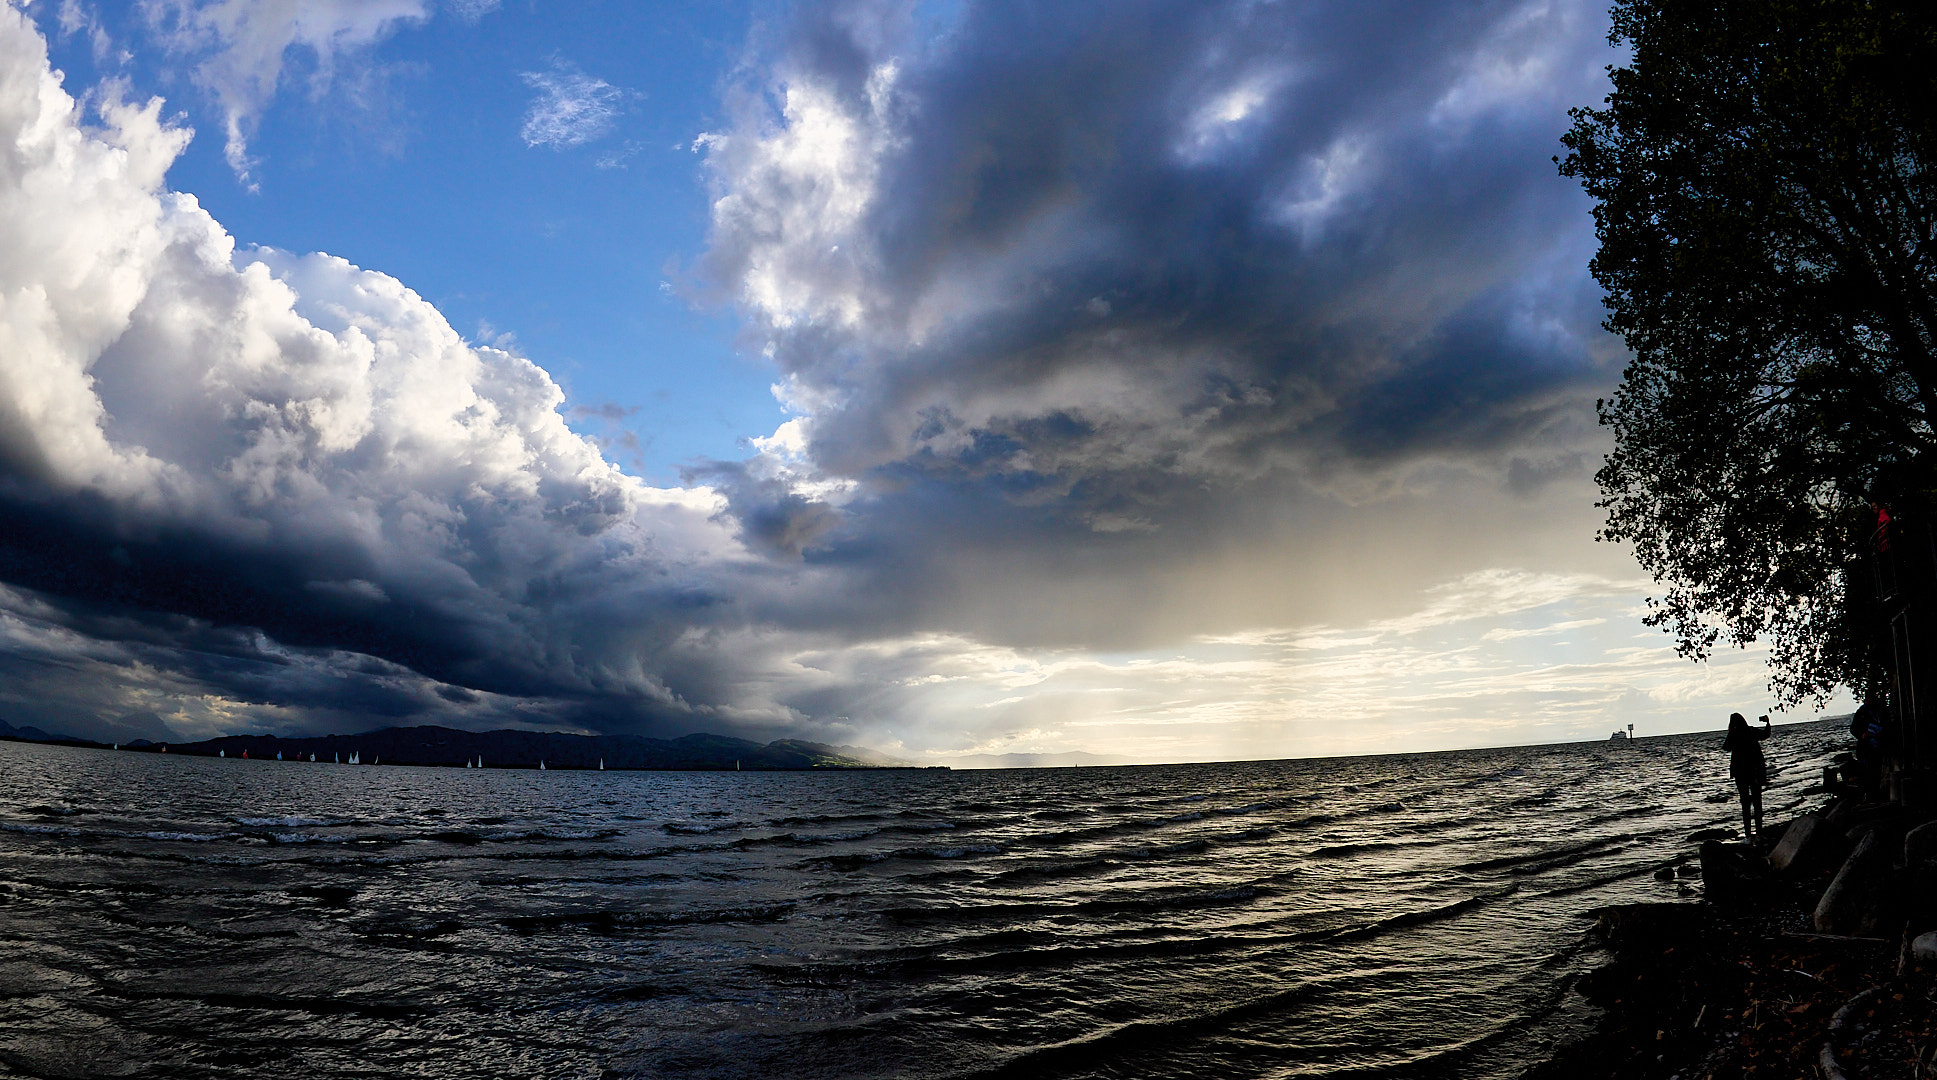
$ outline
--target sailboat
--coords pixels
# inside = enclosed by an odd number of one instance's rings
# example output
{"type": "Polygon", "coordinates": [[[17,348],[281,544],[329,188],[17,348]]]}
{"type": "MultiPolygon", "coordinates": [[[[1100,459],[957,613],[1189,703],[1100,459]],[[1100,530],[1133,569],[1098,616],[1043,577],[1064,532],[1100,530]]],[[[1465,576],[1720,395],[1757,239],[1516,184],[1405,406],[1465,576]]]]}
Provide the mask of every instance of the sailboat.
{"type": "Polygon", "coordinates": [[[539,763],[538,767],[540,771],[547,771],[545,762],[542,758],[539,763]]]}
{"type": "Polygon", "coordinates": [[[599,760],[598,767],[599,771],[605,771],[605,764],[602,757],[599,760]]]}

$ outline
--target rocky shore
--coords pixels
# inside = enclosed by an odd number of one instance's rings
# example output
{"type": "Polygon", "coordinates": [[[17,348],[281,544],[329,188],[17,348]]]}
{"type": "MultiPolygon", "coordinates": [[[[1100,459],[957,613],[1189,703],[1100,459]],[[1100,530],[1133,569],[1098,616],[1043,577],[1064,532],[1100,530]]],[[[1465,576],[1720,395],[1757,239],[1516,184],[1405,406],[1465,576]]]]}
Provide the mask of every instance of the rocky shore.
{"type": "Polygon", "coordinates": [[[1595,911],[1597,933],[1613,961],[1582,978],[1576,989],[1603,1012],[1597,1031],[1526,1074],[1528,1079],[1721,1080],[1737,1077],[1918,1080],[1937,1076],[1937,932],[1937,814],[1866,800],[1848,791],[1752,844],[1703,839],[1698,859],[1703,893],[1699,901],[1616,906],[1595,911]]]}

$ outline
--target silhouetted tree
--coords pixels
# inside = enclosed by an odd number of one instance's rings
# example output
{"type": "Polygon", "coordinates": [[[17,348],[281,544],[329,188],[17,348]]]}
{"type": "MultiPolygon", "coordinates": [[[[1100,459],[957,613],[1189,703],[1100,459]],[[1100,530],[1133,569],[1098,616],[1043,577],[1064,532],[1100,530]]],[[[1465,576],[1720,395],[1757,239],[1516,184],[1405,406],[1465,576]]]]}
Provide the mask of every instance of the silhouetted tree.
{"type": "Polygon", "coordinates": [[[1937,506],[1937,176],[1937,5],[1846,0],[1636,0],[1615,5],[1610,40],[1633,50],[1602,109],[1576,108],[1561,173],[1579,179],[1594,200],[1600,248],[1591,269],[1607,292],[1607,328],[1625,338],[1634,357],[1615,396],[1599,405],[1616,443],[1599,477],[1607,540],[1627,541],[1667,594],[1651,602],[1650,624],[1672,630],[1684,655],[1705,656],[1720,642],[1772,641],[1775,691],[1790,703],[1875,684],[1882,664],[1867,570],[1859,568],[1880,502],[1901,520],[1932,522],[1937,506]]]}

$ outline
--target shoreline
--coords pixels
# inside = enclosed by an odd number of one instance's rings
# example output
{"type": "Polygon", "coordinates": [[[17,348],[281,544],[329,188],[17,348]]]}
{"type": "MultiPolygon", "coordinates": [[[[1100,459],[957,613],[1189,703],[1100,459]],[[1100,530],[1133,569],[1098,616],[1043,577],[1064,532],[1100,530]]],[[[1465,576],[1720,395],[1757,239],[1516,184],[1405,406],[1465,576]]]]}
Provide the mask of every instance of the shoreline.
{"type": "Polygon", "coordinates": [[[1869,1075],[1922,1078],[1937,1073],[1937,962],[1919,961],[1911,942],[1932,920],[1928,861],[1919,858],[1919,841],[1904,838],[1931,818],[1896,806],[1860,803],[1848,792],[1749,843],[1702,843],[1703,897],[1692,901],[1625,904],[1593,909],[1593,933],[1611,960],[1579,977],[1572,989],[1602,1013],[1592,1032],[1522,1073],[1522,1080],[1718,1080],[1731,1077],[1858,1079],[1869,1075]]]}

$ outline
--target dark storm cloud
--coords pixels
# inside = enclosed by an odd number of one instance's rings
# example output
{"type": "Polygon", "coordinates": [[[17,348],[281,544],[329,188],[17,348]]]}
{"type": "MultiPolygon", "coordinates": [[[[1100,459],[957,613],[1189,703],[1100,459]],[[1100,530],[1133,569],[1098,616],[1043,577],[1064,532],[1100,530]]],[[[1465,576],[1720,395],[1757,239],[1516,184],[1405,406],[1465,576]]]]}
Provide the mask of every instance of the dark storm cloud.
{"type": "Polygon", "coordinates": [[[1596,96],[1606,52],[1590,5],[1137,3],[1092,9],[998,0],[964,5],[955,26],[930,27],[892,5],[816,7],[784,47],[769,94],[778,116],[750,98],[742,124],[708,143],[719,196],[707,269],[763,321],[807,423],[809,456],[834,475],[928,470],[1119,528],[1112,504],[1161,505],[1163,489],[1237,481],[1270,470],[1382,469],[1449,454],[1503,472],[1500,450],[1543,440],[1578,442],[1581,399],[1609,373],[1581,263],[1584,209],[1550,164],[1567,105],[1596,96]]]}
{"type": "Polygon", "coordinates": [[[765,570],[732,537],[715,494],[654,489],[624,474],[566,425],[559,386],[522,356],[464,342],[433,307],[394,279],[327,257],[237,247],[193,199],[166,191],[162,179],[187,137],[161,119],[160,101],[131,106],[103,91],[89,125],[47,64],[44,43],[20,10],[0,10],[0,285],[0,574],[20,610],[0,615],[15,647],[0,706],[17,710],[64,698],[91,717],[200,715],[199,724],[430,718],[682,731],[715,724],[785,724],[790,713],[753,691],[733,664],[686,661],[688,635],[743,625],[765,570]]]}

